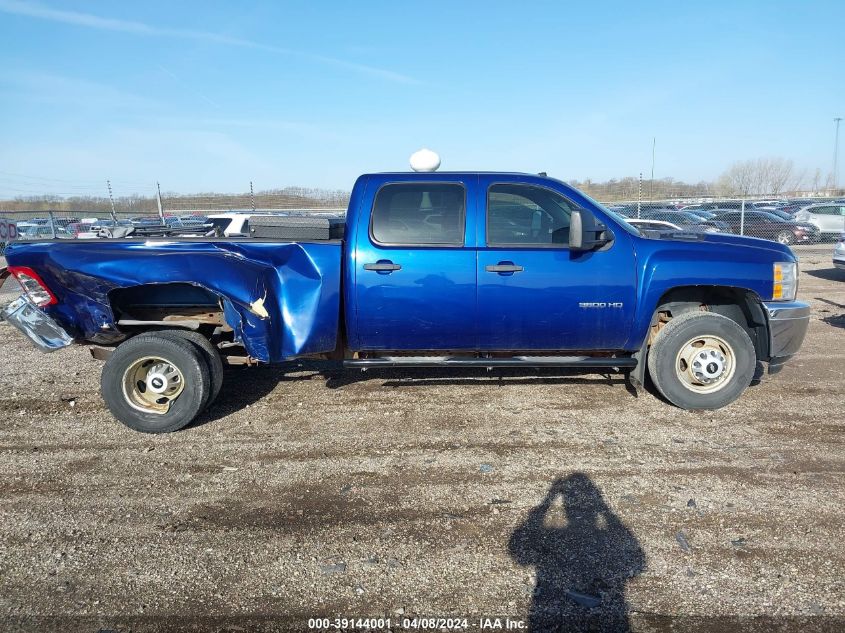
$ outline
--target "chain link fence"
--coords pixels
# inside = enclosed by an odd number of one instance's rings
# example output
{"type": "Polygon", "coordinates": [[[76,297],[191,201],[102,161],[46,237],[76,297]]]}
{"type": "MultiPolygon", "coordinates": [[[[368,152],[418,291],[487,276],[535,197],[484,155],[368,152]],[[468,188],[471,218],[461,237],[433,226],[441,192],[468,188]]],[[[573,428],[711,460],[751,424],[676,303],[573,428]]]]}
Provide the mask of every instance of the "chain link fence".
{"type": "MultiPolygon", "coordinates": [[[[845,230],[845,190],[829,187],[786,191],[762,180],[755,183],[682,183],[669,179],[648,181],[633,177],[601,183],[585,180],[570,183],[642,230],[667,232],[733,233],[796,245],[835,241],[845,230]],[[777,193],[765,193],[766,189],[777,189],[777,193]]],[[[23,195],[0,200],[0,218],[17,225],[17,239],[61,238],[89,237],[92,227],[160,225],[190,229],[209,222],[209,217],[220,213],[327,212],[339,213],[346,210],[349,192],[295,187],[255,191],[250,184],[250,190],[232,194],[205,193],[181,194],[160,191],[155,183],[147,187],[147,192],[120,196],[120,187],[108,182],[102,193],[84,193],[84,188],[51,195],[23,195]]],[[[5,239],[0,239],[0,249],[4,248],[5,239]]]]}
{"type": "Polygon", "coordinates": [[[835,241],[845,230],[845,190],[833,188],[778,190],[775,194],[767,193],[763,186],[753,193],[731,194],[732,187],[721,184],[700,183],[695,185],[676,182],[670,179],[653,182],[631,178],[607,183],[571,182],[577,188],[603,203],[606,207],[642,230],[711,233],[729,233],[776,241],[790,245],[810,244],[835,241]]]}
{"type": "MultiPolygon", "coordinates": [[[[345,213],[349,192],[300,187],[255,191],[250,184],[250,190],[240,193],[213,193],[183,194],[160,191],[155,183],[148,187],[149,194],[119,195],[119,188],[107,181],[104,195],[93,192],[85,194],[83,189],[38,195],[31,189],[25,191],[31,194],[0,199],[0,220],[15,225],[14,234],[15,239],[37,239],[90,237],[100,229],[124,226],[148,227],[165,225],[173,229],[200,230],[215,215],[230,213],[241,213],[245,214],[283,212],[312,213],[324,212],[345,213]]],[[[0,237],[0,254],[9,240],[0,237]]]]}

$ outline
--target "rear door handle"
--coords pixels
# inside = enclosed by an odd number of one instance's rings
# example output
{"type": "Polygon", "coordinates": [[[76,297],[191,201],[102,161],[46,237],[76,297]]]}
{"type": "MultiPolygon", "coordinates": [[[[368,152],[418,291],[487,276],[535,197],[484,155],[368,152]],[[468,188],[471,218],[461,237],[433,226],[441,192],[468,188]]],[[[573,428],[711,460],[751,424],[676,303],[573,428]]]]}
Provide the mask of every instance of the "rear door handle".
{"type": "Polygon", "coordinates": [[[375,271],[381,273],[387,273],[401,269],[401,265],[395,264],[387,260],[374,263],[368,263],[363,265],[364,270],[371,271],[375,271]]]}
{"type": "Polygon", "coordinates": [[[489,265],[484,268],[488,272],[503,274],[519,272],[524,272],[524,267],[510,263],[500,263],[496,265],[489,265]]]}

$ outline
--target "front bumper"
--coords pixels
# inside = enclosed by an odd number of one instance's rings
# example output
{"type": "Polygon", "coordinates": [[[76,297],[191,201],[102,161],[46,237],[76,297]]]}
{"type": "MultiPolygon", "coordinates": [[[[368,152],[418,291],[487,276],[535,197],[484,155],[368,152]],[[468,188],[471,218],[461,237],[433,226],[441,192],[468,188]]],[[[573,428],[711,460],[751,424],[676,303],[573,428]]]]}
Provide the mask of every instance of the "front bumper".
{"type": "Polygon", "coordinates": [[[769,374],[777,373],[782,367],[801,347],[809,325],[810,317],[810,305],[797,301],[790,302],[764,302],[769,324],[769,374]]]}
{"type": "Polygon", "coordinates": [[[51,352],[69,346],[73,341],[73,337],[60,325],[31,302],[26,296],[22,295],[0,311],[0,321],[7,321],[23,333],[40,349],[45,352],[51,352]]]}
{"type": "Polygon", "coordinates": [[[841,270],[845,270],[845,258],[839,259],[840,258],[835,258],[834,257],[833,262],[834,267],[841,270]]]}

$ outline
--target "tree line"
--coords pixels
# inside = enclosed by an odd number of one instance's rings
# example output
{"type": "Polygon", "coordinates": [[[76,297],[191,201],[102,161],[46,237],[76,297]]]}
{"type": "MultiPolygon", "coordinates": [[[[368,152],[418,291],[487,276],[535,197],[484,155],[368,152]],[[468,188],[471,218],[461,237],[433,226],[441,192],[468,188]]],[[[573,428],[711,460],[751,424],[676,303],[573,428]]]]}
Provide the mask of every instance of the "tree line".
{"type": "MultiPolygon", "coordinates": [[[[568,181],[575,187],[602,202],[693,198],[783,196],[800,192],[809,195],[845,196],[845,189],[834,189],[832,174],[824,176],[819,168],[811,173],[796,168],[792,160],[775,157],[746,160],[734,163],[714,181],[685,182],[669,177],[654,180],[629,177],[599,182],[589,179],[568,181]]],[[[315,188],[288,187],[251,193],[228,194],[212,193],[182,194],[162,193],[162,205],[165,212],[193,211],[202,209],[220,211],[257,209],[346,208],[350,192],[315,188]]],[[[42,195],[0,200],[0,211],[47,211],[101,214],[110,212],[112,203],[108,197],[88,196],[65,197],[49,195],[42,195]]],[[[141,215],[158,213],[158,202],[155,196],[136,195],[114,198],[115,210],[122,215],[141,215]]]]}
{"type": "MultiPolygon", "coordinates": [[[[239,210],[258,209],[345,208],[350,194],[346,191],[296,187],[288,187],[283,189],[264,190],[255,193],[223,194],[210,192],[190,194],[162,193],[162,207],[165,212],[191,211],[201,209],[220,211],[239,210]]],[[[0,211],[16,212],[39,211],[52,211],[60,213],[71,213],[89,212],[93,215],[109,214],[113,205],[109,197],[91,196],[78,196],[64,197],[52,195],[35,195],[0,200],[0,211]]],[[[120,216],[158,214],[158,202],[155,196],[144,196],[137,195],[114,197],[114,208],[120,216]]]]}
{"type": "Polygon", "coordinates": [[[713,182],[702,181],[695,183],[682,182],[670,177],[654,180],[631,177],[600,182],[574,180],[569,183],[593,197],[604,202],[638,200],[636,199],[654,200],[686,198],[787,196],[794,194],[825,196],[845,195],[845,190],[835,188],[832,173],[825,176],[819,168],[811,173],[796,168],[792,160],[775,157],[768,157],[735,162],[729,167],[713,182]]]}

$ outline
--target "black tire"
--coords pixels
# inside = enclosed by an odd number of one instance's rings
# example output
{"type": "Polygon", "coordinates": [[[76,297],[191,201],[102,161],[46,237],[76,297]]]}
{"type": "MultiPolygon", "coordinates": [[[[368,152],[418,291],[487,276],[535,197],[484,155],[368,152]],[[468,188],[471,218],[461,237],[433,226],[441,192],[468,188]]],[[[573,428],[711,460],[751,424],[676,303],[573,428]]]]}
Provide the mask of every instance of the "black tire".
{"type": "Polygon", "coordinates": [[[661,329],[648,353],[648,368],[652,381],[662,395],[674,405],[687,410],[709,410],[721,408],[736,400],[750,384],[754,376],[756,367],[756,355],[753,343],[743,328],[730,318],[715,313],[695,311],[686,313],[672,319],[661,329]],[[708,393],[700,393],[686,383],[678,360],[681,352],[693,338],[710,336],[719,338],[730,347],[733,359],[733,374],[728,376],[718,390],[708,393]]]}
{"type": "Polygon", "coordinates": [[[101,376],[101,390],[104,401],[115,418],[133,430],[146,433],[165,433],[179,430],[191,422],[202,411],[209,396],[211,381],[207,363],[196,346],[187,340],[151,333],[134,337],[118,346],[105,363],[101,376]],[[164,413],[148,412],[133,406],[124,392],[124,377],[131,367],[146,357],[152,357],[164,359],[178,370],[184,378],[182,389],[164,413]]]}
{"type": "Polygon", "coordinates": [[[218,396],[222,387],[224,374],[222,360],[218,351],[207,338],[198,332],[187,330],[167,330],[158,332],[158,334],[165,337],[176,338],[189,341],[197,347],[206,361],[209,370],[211,382],[208,399],[203,408],[203,410],[211,406],[218,396]]]}

